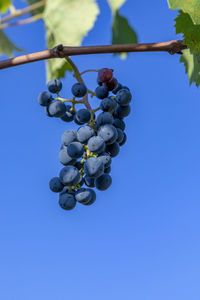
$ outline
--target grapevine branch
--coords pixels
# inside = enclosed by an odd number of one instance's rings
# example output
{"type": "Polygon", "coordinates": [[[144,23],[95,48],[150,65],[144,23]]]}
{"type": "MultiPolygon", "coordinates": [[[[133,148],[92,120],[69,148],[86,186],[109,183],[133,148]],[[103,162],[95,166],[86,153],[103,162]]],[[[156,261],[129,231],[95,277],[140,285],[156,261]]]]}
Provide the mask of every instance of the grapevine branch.
{"type": "Polygon", "coordinates": [[[33,62],[50,59],[57,58],[64,58],[70,56],[78,55],[95,54],[111,53],[130,52],[167,52],[171,54],[176,54],[174,53],[182,54],[182,50],[186,49],[188,47],[182,43],[184,42],[180,40],[173,40],[168,42],[156,43],[134,44],[105,45],[95,46],[65,47],[67,46],[59,45],[52,49],[33,53],[5,60],[0,61],[0,69],[4,69],[15,66],[33,62]]]}
{"type": "Polygon", "coordinates": [[[39,8],[44,6],[46,4],[46,0],[41,0],[43,1],[40,1],[23,9],[17,10],[19,9],[14,10],[14,12],[7,16],[4,16],[6,17],[0,19],[0,24],[2,24],[15,18],[28,14],[33,11],[39,8]]]}
{"type": "Polygon", "coordinates": [[[17,26],[29,24],[43,18],[43,14],[41,13],[30,17],[26,19],[19,20],[15,22],[10,23],[0,24],[0,30],[12,27],[17,25],[17,26]]]}

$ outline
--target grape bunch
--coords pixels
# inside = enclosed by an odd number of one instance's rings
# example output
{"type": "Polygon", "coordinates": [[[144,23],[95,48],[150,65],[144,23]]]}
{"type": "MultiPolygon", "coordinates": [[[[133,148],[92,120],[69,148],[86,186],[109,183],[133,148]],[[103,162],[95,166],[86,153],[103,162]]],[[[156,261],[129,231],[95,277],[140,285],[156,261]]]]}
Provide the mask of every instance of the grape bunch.
{"type": "Polygon", "coordinates": [[[64,167],[61,170],[58,177],[53,177],[50,181],[49,186],[52,191],[59,194],[59,205],[66,210],[70,210],[74,208],[78,202],[85,205],[90,205],[94,203],[96,199],[96,194],[93,188],[104,191],[110,187],[112,183],[112,179],[110,174],[112,158],[116,157],[120,151],[120,147],[125,144],[127,137],[125,131],[125,124],[123,119],[130,114],[130,103],[132,96],[129,89],[118,82],[113,76],[113,70],[106,68],[98,70],[97,81],[98,85],[94,93],[88,89],[80,76],[79,81],[72,86],[73,99],[62,99],[59,94],[62,88],[62,84],[60,80],[54,79],[47,83],[48,91],[40,93],[38,100],[39,104],[45,108],[46,116],[59,118],[65,122],[74,122],[80,126],[77,130],[68,130],[63,133],[62,138],[62,143],[59,154],[59,160],[64,167]],[[92,109],[88,101],[89,93],[92,97],[96,96],[99,100],[100,104],[98,108],[92,109]],[[85,104],[86,108],[78,109],[74,107],[80,104],[85,104]],[[57,94],[57,97],[53,97],[52,94],[57,94]],[[101,112],[96,115],[100,110],[101,112]]]}

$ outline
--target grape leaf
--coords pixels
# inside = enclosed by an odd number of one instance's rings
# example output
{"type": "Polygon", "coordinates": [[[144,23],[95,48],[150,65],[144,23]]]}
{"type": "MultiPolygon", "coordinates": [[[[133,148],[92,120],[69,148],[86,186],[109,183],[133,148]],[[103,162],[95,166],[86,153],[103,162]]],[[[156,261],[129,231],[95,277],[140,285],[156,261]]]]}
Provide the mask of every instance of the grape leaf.
{"type": "MultiPolygon", "coordinates": [[[[80,45],[84,37],[93,26],[99,12],[99,10],[95,0],[73,0],[69,1],[57,0],[47,0],[47,1],[44,13],[44,19],[46,26],[46,33],[48,49],[57,46],[58,44],[62,44],[65,46],[76,46],[80,45]]],[[[53,78],[57,75],[57,78],[63,77],[65,72],[66,71],[71,69],[66,61],[59,59],[60,61],[59,63],[57,59],[52,59],[47,62],[47,75],[48,79],[53,78]]]]}
{"type": "Polygon", "coordinates": [[[178,16],[175,20],[176,22],[175,26],[177,34],[182,33],[183,33],[184,40],[184,44],[186,44],[187,45],[189,49],[184,50],[182,56],[181,54],[180,62],[183,62],[185,66],[186,73],[188,73],[188,77],[190,81],[190,84],[194,83],[198,87],[200,84],[200,25],[195,25],[192,20],[189,14],[182,12],[184,11],[179,11],[179,15],[178,16]]]}
{"type": "Polygon", "coordinates": [[[15,45],[13,43],[4,33],[1,29],[0,31],[0,55],[4,54],[10,57],[12,56],[15,51],[19,52],[23,51],[23,50],[19,48],[15,45]]]}
{"type": "Polygon", "coordinates": [[[107,0],[110,6],[112,11],[115,13],[126,1],[127,0],[107,0]]]}
{"type": "MultiPolygon", "coordinates": [[[[64,59],[57,58],[55,59],[51,59],[46,62],[46,65],[48,77],[47,79],[60,78],[65,76],[65,72],[68,71],[72,71],[71,65],[64,59]]],[[[49,30],[47,28],[47,34],[50,36],[47,36],[48,46],[49,49],[52,49],[55,45],[55,37],[53,33],[49,30]]]]}
{"type": "Polygon", "coordinates": [[[184,51],[183,49],[183,54],[181,55],[180,62],[184,63],[186,72],[190,81],[190,86],[192,83],[196,84],[197,88],[200,84],[200,55],[196,53],[194,53],[189,49],[185,49],[184,51]]]}
{"type": "Polygon", "coordinates": [[[191,17],[194,23],[196,24],[200,24],[200,1],[198,0],[168,0],[169,7],[172,9],[181,9],[184,11],[182,12],[188,13],[191,17]]]}
{"type": "Polygon", "coordinates": [[[8,9],[11,4],[12,4],[12,0],[0,0],[0,11],[1,13],[5,13],[8,9]]]}
{"type": "Polygon", "coordinates": [[[118,44],[133,43],[137,43],[137,36],[135,32],[130,26],[126,18],[120,15],[118,11],[115,14],[113,24],[112,33],[112,44],[118,44]]]}
{"type": "MultiPolygon", "coordinates": [[[[112,34],[112,44],[120,44],[133,43],[137,43],[137,35],[136,33],[129,24],[127,19],[119,14],[119,8],[123,5],[126,0],[107,0],[111,8],[113,15],[112,34]]],[[[127,55],[127,53],[120,53],[121,58],[125,58],[127,55]]]]}
{"type": "Polygon", "coordinates": [[[184,43],[193,51],[200,54],[200,25],[195,25],[192,20],[189,14],[179,11],[179,14],[177,18],[175,19],[176,23],[175,25],[176,31],[177,34],[182,33],[183,33],[184,39],[184,43]]]}

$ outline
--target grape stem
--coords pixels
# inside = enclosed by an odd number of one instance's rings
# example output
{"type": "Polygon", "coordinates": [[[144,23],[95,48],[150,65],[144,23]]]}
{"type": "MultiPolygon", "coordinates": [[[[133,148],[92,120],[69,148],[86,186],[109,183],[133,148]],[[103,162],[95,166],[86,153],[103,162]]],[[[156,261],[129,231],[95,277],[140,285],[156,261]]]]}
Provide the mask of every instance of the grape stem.
{"type": "Polygon", "coordinates": [[[74,99],[66,99],[59,97],[53,99],[55,100],[65,102],[70,102],[74,104],[78,104],[83,103],[85,102],[82,100],[77,100],[77,101],[74,99]]]}
{"type": "Polygon", "coordinates": [[[93,113],[94,113],[100,110],[102,108],[99,107],[95,109],[93,109],[93,113]]]}
{"type": "MultiPolygon", "coordinates": [[[[76,78],[78,82],[85,84],[83,79],[77,67],[74,63],[69,57],[65,57],[66,60],[70,65],[74,73],[74,77],[76,78]]],[[[83,98],[83,99],[81,103],[85,103],[84,104],[89,111],[90,111],[91,113],[92,109],[88,100],[88,97],[89,89],[87,93],[83,98]]]]}
{"type": "Polygon", "coordinates": [[[82,75],[89,72],[99,72],[99,70],[95,69],[88,69],[83,71],[79,74],[82,75]]]}
{"type": "Polygon", "coordinates": [[[94,46],[66,47],[62,46],[64,45],[59,45],[53,49],[41,51],[26,55],[24,55],[13,58],[0,61],[0,69],[4,69],[15,66],[38,61],[56,58],[64,58],[67,56],[78,55],[95,54],[110,53],[133,52],[167,52],[171,54],[182,54],[182,50],[186,49],[188,45],[184,45],[183,40],[173,40],[168,42],[156,43],[134,44],[105,45],[94,46]]]}
{"type": "Polygon", "coordinates": [[[66,60],[70,65],[74,73],[74,75],[73,75],[77,80],[78,82],[83,83],[85,84],[77,67],[73,61],[68,57],[65,57],[66,60]]]}

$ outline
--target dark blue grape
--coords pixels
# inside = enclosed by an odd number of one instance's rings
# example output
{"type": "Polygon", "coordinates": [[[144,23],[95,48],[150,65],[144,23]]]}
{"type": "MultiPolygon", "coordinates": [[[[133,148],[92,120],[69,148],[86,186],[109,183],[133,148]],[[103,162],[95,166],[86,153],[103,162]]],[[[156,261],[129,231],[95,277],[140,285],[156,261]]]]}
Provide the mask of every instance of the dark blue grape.
{"type": "Polygon", "coordinates": [[[95,136],[95,132],[94,129],[89,126],[82,126],[84,127],[80,127],[77,132],[77,137],[78,141],[84,144],[87,144],[88,140],[93,136],[95,136]]]}
{"type": "Polygon", "coordinates": [[[87,189],[90,190],[91,196],[92,197],[90,201],[84,204],[88,206],[93,204],[96,200],[96,195],[95,191],[91,190],[93,189],[87,189]]]}
{"type": "Polygon", "coordinates": [[[124,131],[124,135],[123,139],[119,145],[122,146],[126,143],[127,137],[125,132],[124,131]]]}
{"type": "Polygon", "coordinates": [[[58,93],[62,88],[62,84],[60,80],[58,79],[54,79],[50,80],[47,84],[48,90],[52,93],[58,93]]]}
{"type": "Polygon", "coordinates": [[[124,132],[119,128],[115,128],[117,129],[118,137],[116,141],[117,142],[120,144],[123,140],[124,138],[124,132]]]}
{"type": "Polygon", "coordinates": [[[59,194],[59,198],[64,194],[68,193],[69,192],[69,188],[65,186],[61,192],[59,194]]]}
{"type": "Polygon", "coordinates": [[[120,128],[123,132],[125,129],[125,124],[123,120],[121,119],[114,119],[114,121],[113,125],[117,128],[120,128]]]}
{"type": "Polygon", "coordinates": [[[54,116],[50,115],[49,110],[49,105],[44,107],[45,114],[49,117],[53,117],[54,116]]]}
{"type": "Polygon", "coordinates": [[[88,123],[90,121],[91,115],[90,111],[86,109],[81,109],[79,110],[78,110],[75,116],[76,119],[79,123],[80,124],[88,123]]]}
{"type": "Polygon", "coordinates": [[[103,86],[98,86],[95,90],[96,96],[97,98],[102,99],[106,98],[107,97],[109,93],[107,89],[103,86]]]}
{"type": "Polygon", "coordinates": [[[97,118],[97,125],[99,126],[107,124],[113,124],[114,120],[113,116],[108,112],[103,112],[99,114],[97,118]]]}
{"type": "Polygon", "coordinates": [[[115,78],[113,78],[113,79],[108,82],[107,82],[103,84],[104,88],[105,88],[109,91],[111,91],[115,89],[117,87],[118,83],[117,79],[115,78]]]}
{"type": "Polygon", "coordinates": [[[103,162],[97,157],[91,157],[87,159],[84,165],[84,170],[85,172],[89,177],[96,178],[103,174],[104,168],[103,162]]]}
{"type": "Polygon", "coordinates": [[[110,124],[108,124],[100,126],[99,130],[98,131],[98,136],[99,136],[103,139],[106,144],[111,144],[115,142],[117,140],[118,136],[117,130],[114,126],[110,124]]]}
{"type": "Polygon", "coordinates": [[[109,154],[105,152],[103,153],[99,156],[98,157],[103,163],[104,164],[104,168],[106,168],[110,167],[112,160],[109,154]]]}
{"type": "Polygon", "coordinates": [[[131,110],[130,105],[125,106],[121,106],[119,104],[114,114],[115,119],[116,118],[123,119],[123,118],[128,116],[129,115],[131,110]]]}
{"type": "Polygon", "coordinates": [[[84,177],[84,180],[85,184],[89,187],[95,187],[94,180],[94,178],[92,178],[87,175],[84,177]]]}
{"type": "Polygon", "coordinates": [[[113,89],[112,93],[117,94],[118,91],[122,89],[122,84],[118,83],[117,87],[114,89],[113,89]]]}
{"type": "Polygon", "coordinates": [[[49,186],[51,190],[52,191],[56,193],[61,192],[63,190],[64,186],[60,180],[59,177],[55,177],[51,179],[49,183],[49,186]]]}
{"type": "Polygon", "coordinates": [[[78,185],[83,186],[83,185],[85,182],[84,183],[84,178],[82,177],[78,183],[78,185]]]}
{"type": "Polygon", "coordinates": [[[38,103],[42,106],[48,106],[53,99],[52,95],[48,92],[44,91],[45,92],[41,92],[38,97],[38,103]]]}
{"type": "Polygon", "coordinates": [[[74,122],[78,125],[83,125],[85,123],[81,123],[80,121],[78,121],[76,114],[74,116],[74,122]]]}
{"type": "Polygon", "coordinates": [[[75,167],[79,170],[83,168],[83,163],[82,165],[80,161],[76,161],[74,164],[75,167]]]}
{"type": "Polygon", "coordinates": [[[97,77],[97,84],[100,86],[104,85],[103,84],[97,77]]]}
{"type": "Polygon", "coordinates": [[[110,175],[108,174],[104,174],[99,177],[95,179],[95,185],[97,189],[103,191],[109,188],[112,183],[112,179],[110,175]]]}
{"type": "Polygon", "coordinates": [[[116,100],[120,106],[127,106],[130,102],[132,98],[132,96],[130,92],[131,91],[129,91],[126,89],[122,89],[118,91],[116,95],[116,100]]]}
{"type": "Polygon", "coordinates": [[[117,106],[117,102],[114,99],[110,98],[106,98],[102,100],[100,104],[100,108],[105,112],[110,112],[110,113],[114,112],[117,106]]]}
{"type": "Polygon", "coordinates": [[[109,174],[111,171],[111,166],[109,167],[105,169],[104,168],[104,173],[105,173],[109,174]]]}
{"type": "Polygon", "coordinates": [[[70,165],[74,165],[76,162],[76,160],[71,158],[68,154],[67,149],[67,147],[65,146],[62,147],[64,148],[60,150],[59,155],[59,159],[61,163],[65,166],[70,165]]]}
{"type": "Polygon", "coordinates": [[[78,184],[78,183],[80,179],[80,175],[79,171],[76,167],[69,165],[71,166],[67,166],[61,169],[60,174],[59,176],[62,183],[66,186],[72,186],[78,184]]]}
{"type": "Polygon", "coordinates": [[[92,193],[91,195],[90,189],[84,188],[79,189],[75,194],[75,197],[76,201],[83,204],[87,204],[92,198],[92,193]]]}
{"type": "Polygon", "coordinates": [[[69,122],[73,121],[75,113],[74,111],[71,111],[71,107],[73,106],[67,105],[66,106],[66,112],[61,118],[63,121],[68,122],[69,122]]]}
{"type": "Polygon", "coordinates": [[[63,149],[67,150],[67,145],[66,147],[63,143],[60,148],[60,150],[64,150],[63,149]]]}
{"type": "Polygon", "coordinates": [[[80,158],[83,154],[84,153],[84,149],[83,145],[79,142],[73,142],[69,144],[67,148],[68,155],[74,159],[80,158]]]}
{"type": "Polygon", "coordinates": [[[51,102],[48,107],[48,111],[51,116],[56,117],[62,117],[66,112],[66,106],[63,102],[59,101],[54,101],[56,102],[51,102]]]}
{"type": "Polygon", "coordinates": [[[116,142],[110,145],[107,145],[106,148],[106,152],[110,154],[111,157],[116,157],[118,154],[120,150],[120,147],[118,143],[116,142]]]}
{"type": "Polygon", "coordinates": [[[72,130],[68,130],[64,132],[62,136],[62,140],[63,144],[67,146],[71,143],[77,140],[77,135],[76,131],[72,130]]]}
{"type": "Polygon", "coordinates": [[[90,151],[95,153],[98,154],[102,153],[105,149],[105,143],[103,139],[99,136],[94,136],[90,138],[88,142],[88,147],[90,151]]]}
{"type": "Polygon", "coordinates": [[[75,83],[72,87],[72,94],[76,97],[80,97],[78,98],[83,97],[86,95],[87,91],[87,90],[86,86],[82,83],[75,83]]]}
{"type": "Polygon", "coordinates": [[[73,209],[76,205],[76,201],[74,195],[70,193],[65,193],[61,195],[60,194],[59,200],[59,204],[62,209],[69,210],[73,209]]]}
{"type": "Polygon", "coordinates": [[[122,86],[122,88],[127,90],[130,91],[130,89],[126,86],[122,86]]]}

